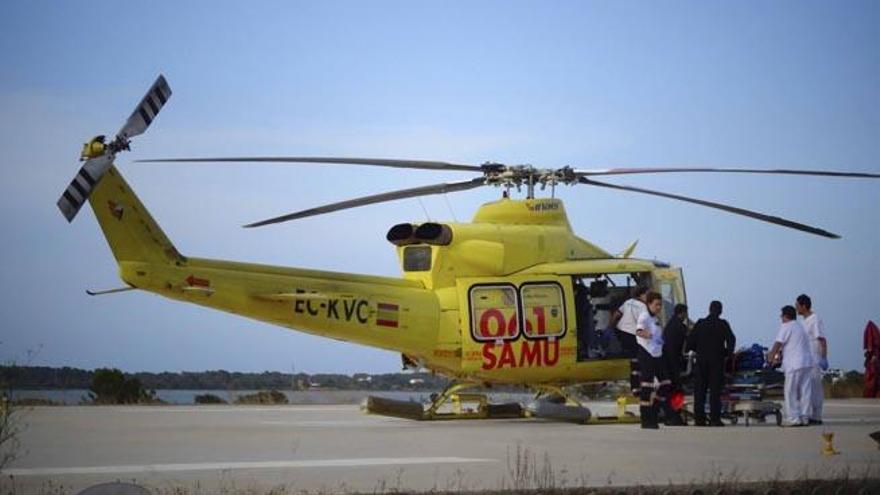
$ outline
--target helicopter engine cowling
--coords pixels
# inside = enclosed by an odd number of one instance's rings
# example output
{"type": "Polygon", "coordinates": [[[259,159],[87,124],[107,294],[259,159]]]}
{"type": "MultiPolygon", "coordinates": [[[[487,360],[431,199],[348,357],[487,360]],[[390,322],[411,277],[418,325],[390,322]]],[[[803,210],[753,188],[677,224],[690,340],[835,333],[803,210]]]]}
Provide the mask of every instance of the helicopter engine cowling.
{"type": "Polygon", "coordinates": [[[431,245],[439,245],[444,246],[448,245],[452,242],[453,234],[452,230],[448,225],[435,223],[424,223],[417,227],[413,236],[419,241],[431,245]]]}
{"type": "Polygon", "coordinates": [[[386,239],[393,244],[397,246],[402,246],[419,243],[415,236],[416,226],[408,223],[400,223],[402,224],[397,224],[391,227],[386,235],[386,239]]]}

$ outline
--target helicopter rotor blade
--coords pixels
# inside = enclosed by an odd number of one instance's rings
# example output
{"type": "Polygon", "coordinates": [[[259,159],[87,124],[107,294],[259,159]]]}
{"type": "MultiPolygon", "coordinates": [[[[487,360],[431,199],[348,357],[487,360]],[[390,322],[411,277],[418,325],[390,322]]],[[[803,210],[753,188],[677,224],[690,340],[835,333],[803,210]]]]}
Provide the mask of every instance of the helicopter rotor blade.
{"type": "Polygon", "coordinates": [[[583,184],[620,190],[635,192],[678,200],[712,208],[740,215],[816,235],[829,238],[838,239],[840,236],[822,229],[803,224],[782,218],[728,205],[708,201],[674,194],[650,190],[629,186],[619,185],[596,181],[585,177],[579,177],[579,182],[583,184]]]}
{"type": "Polygon", "coordinates": [[[835,177],[866,178],[880,178],[880,174],[819,170],[787,169],[753,169],[698,167],[663,167],[659,168],[616,168],[589,170],[574,170],[575,175],[582,177],[612,175],[647,174],[654,173],[736,173],[759,174],[804,175],[835,177]]]}
{"type": "Polygon", "coordinates": [[[249,228],[256,227],[298,219],[361,206],[401,199],[452,192],[468,190],[484,185],[486,179],[482,177],[469,180],[449,183],[444,183],[371,195],[316,207],[245,225],[243,227],[249,228]]]}
{"type": "Polygon", "coordinates": [[[215,157],[213,158],[168,158],[135,160],[139,162],[162,163],[174,162],[183,163],[220,162],[284,163],[341,164],[348,165],[361,165],[416,169],[463,171],[483,172],[481,166],[462,164],[458,164],[439,161],[413,160],[343,157],[215,157]]]}
{"type": "Polygon", "coordinates": [[[172,92],[164,76],[160,74],[117,134],[121,139],[126,140],[134,136],[142,134],[150,125],[166,102],[171,96],[172,92]]]}

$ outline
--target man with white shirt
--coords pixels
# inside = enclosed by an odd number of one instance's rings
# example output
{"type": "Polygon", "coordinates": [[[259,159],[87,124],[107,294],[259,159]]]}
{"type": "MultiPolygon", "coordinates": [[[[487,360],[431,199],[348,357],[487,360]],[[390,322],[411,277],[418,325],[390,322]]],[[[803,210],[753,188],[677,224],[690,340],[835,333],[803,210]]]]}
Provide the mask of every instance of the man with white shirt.
{"type": "Polygon", "coordinates": [[[639,395],[641,378],[637,352],[636,334],[638,319],[642,314],[647,312],[646,297],[649,289],[644,286],[638,286],[633,289],[632,297],[624,302],[612,317],[612,322],[616,328],[615,333],[617,339],[620,343],[625,357],[629,357],[631,366],[630,381],[633,395],[639,395]]]}
{"type": "Polygon", "coordinates": [[[797,297],[796,302],[797,313],[803,317],[803,325],[810,340],[810,345],[814,366],[811,374],[812,394],[809,424],[822,424],[822,415],[824,394],[823,387],[823,371],[828,370],[827,351],[827,342],[824,329],[824,321],[815,313],[811,309],[811,299],[807,294],[802,294],[797,297]]]}
{"type": "Polygon", "coordinates": [[[638,357],[641,370],[640,395],[640,405],[641,427],[648,429],[658,429],[658,408],[663,407],[666,424],[670,426],[679,426],[683,424],[681,418],[672,408],[669,402],[671,389],[671,381],[667,375],[662,356],[664,339],[662,328],[657,319],[661,311],[662,301],[661,295],[653,291],[646,294],[647,310],[640,315],[637,322],[636,337],[638,345],[638,357]],[[655,399],[651,400],[655,385],[655,378],[659,385],[655,399]]]}
{"type": "Polygon", "coordinates": [[[784,394],[785,411],[788,426],[805,426],[809,424],[812,389],[812,383],[811,378],[813,366],[813,360],[810,350],[809,337],[802,325],[798,322],[795,308],[787,305],[783,307],[781,317],[782,323],[773,345],[768,354],[768,360],[771,364],[781,362],[783,371],[785,375],[784,394]]]}

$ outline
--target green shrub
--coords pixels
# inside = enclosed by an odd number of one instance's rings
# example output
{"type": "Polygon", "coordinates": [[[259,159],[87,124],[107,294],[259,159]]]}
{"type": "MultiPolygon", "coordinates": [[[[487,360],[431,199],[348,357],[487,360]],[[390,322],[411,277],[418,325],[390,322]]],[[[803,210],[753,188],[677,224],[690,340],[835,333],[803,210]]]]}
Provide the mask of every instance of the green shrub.
{"type": "Polygon", "coordinates": [[[103,368],[95,370],[90,388],[89,399],[92,404],[140,404],[161,402],[155,396],[155,392],[145,389],[137,378],[128,378],[118,369],[103,368]]]}
{"type": "Polygon", "coordinates": [[[204,394],[196,395],[194,399],[195,404],[227,404],[227,401],[220,397],[216,395],[208,393],[209,394],[204,394]]]}
{"type": "Polygon", "coordinates": [[[244,395],[239,397],[235,400],[235,404],[259,404],[263,405],[270,404],[287,404],[288,400],[285,394],[276,390],[269,391],[260,391],[256,393],[244,395]]]}

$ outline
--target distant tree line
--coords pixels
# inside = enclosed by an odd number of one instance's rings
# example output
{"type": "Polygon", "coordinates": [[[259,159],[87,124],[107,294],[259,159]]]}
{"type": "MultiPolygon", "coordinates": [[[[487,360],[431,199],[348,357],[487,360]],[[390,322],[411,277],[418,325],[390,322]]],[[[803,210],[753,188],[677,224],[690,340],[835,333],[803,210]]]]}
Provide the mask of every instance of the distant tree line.
{"type": "MultiPolygon", "coordinates": [[[[428,373],[405,373],[371,374],[360,373],[352,375],[336,374],[318,374],[269,372],[255,373],[230,372],[223,370],[213,370],[200,372],[123,373],[121,377],[114,375],[114,380],[136,380],[142,389],[210,390],[296,390],[317,389],[356,390],[438,390],[449,384],[446,378],[428,373]]],[[[88,389],[92,386],[96,371],[68,367],[22,366],[0,366],[0,380],[11,385],[15,389],[88,389]]]]}

